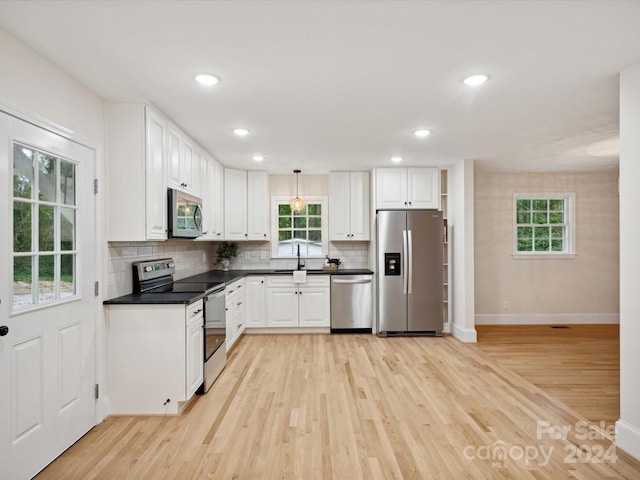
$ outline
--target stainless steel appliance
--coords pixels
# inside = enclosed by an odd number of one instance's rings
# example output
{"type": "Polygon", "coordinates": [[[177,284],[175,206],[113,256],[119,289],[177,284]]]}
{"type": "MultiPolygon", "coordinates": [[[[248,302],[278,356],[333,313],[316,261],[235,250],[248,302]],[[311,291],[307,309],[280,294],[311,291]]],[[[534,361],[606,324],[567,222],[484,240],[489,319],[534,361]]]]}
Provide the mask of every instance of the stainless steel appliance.
{"type": "Polygon", "coordinates": [[[156,294],[167,293],[193,293],[194,299],[204,294],[204,359],[204,382],[197,392],[206,393],[226,364],[226,355],[225,284],[221,282],[192,282],[180,280],[174,282],[175,264],[172,258],[133,262],[133,287],[134,293],[156,294]]]}
{"type": "Polygon", "coordinates": [[[331,333],[337,333],[350,332],[371,333],[372,329],[373,310],[372,291],[372,275],[331,275],[331,333]]]}
{"type": "Polygon", "coordinates": [[[168,221],[169,237],[178,238],[196,238],[202,235],[202,200],[197,197],[187,194],[179,190],[168,188],[168,221]]]}
{"type": "Polygon", "coordinates": [[[442,212],[434,210],[414,210],[400,211],[378,210],[377,215],[377,274],[378,316],[377,331],[380,336],[410,334],[441,335],[443,327],[443,263],[443,223],[442,212]]]}
{"type": "Polygon", "coordinates": [[[225,288],[224,285],[204,296],[204,327],[205,331],[204,360],[204,383],[197,393],[206,393],[225,366],[226,362],[226,313],[225,288]]]}

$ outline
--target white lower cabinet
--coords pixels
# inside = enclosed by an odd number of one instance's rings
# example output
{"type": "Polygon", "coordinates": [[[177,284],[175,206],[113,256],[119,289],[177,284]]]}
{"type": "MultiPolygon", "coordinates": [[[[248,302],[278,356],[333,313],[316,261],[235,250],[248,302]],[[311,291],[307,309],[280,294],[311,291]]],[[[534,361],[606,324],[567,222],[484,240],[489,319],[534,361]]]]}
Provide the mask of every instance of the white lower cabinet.
{"type": "MultiPolygon", "coordinates": [[[[186,378],[187,398],[190,398],[202,384],[204,380],[204,336],[202,307],[200,306],[194,310],[198,313],[191,312],[191,319],[186,328],[186,378]],[[196,311],[200,308],[199,312],[196,311]]],[[[188,317],[190,313],[188,309],[187,313],[188,317]]]]}
{"type": "Polygon", "coordinates": [[[330,327],[330,275],[308,275],[306,284],[294,284],[292,275],[267,276],[266,302],[267,322],[267,327],[330,327]]]}
{"type": "Polygon", "coordinates": [[[228,352],[244,331],[245,327],[245,279],[242,278],[227,285],[225,290],[226,294],[226,348],[228,352]]]}
{"type": "Polygon", "coordinates": [[[203,381],[203,302],[200,300],[187,306],[179,304],[131,305],[109,305],[106,309],[107,353],[109,359],[107,370],[111,414],[137,415],[152,414],[177,414],[203,381]]]}
{"type": "Polygon", "coordinates": [[[247,328],[254,327],[266,327],[265,302],[265,276],[250,276],[245,279],[246,292],[245,297],[246,306],[245,311],[245,323],[247,328]]]}

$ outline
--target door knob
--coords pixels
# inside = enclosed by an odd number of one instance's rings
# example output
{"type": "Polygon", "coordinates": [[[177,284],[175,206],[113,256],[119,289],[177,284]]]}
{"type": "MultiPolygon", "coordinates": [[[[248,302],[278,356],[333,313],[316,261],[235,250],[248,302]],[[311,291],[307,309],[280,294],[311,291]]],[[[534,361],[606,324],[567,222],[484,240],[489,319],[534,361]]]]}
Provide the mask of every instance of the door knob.
{"type": "Polygon", "coordinates": [[[9,330],[8,326],[3,325],[1,326],[0,327],[0,336],[5,336],[8,334],[9,330]]]}

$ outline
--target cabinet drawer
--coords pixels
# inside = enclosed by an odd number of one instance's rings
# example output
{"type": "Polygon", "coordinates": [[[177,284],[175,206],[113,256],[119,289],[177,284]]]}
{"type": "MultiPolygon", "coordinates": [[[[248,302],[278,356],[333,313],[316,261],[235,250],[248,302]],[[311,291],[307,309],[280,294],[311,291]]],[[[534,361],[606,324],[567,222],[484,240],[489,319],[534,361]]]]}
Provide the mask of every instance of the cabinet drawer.
{"type": "Polygon", "coordinates": [[[201,299],[191,304],[186,307],[186,325],[189,325],[195,321],[198,317],[203,318],[203,300],[201,299]]]}

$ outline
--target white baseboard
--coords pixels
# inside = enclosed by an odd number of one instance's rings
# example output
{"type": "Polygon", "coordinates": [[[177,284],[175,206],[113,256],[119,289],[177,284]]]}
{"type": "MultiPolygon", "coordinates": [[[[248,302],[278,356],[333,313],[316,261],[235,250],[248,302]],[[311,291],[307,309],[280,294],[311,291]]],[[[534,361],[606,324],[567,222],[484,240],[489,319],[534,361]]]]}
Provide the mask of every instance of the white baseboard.
{"type": "Polygon", "coordinates": [[[256,334],[330,334],[330,327],[247,327],[244,333],[249,335],[256,334]]]}
{"type": "Polygon", "coordinates": [[[518,325],[563,324],[619,324],[619,313],[599,313],[595,314],[587,313],[569,314],[475,314],[475,325],[518,325]]]}
{"type": "Polygon", "coordinates": [[[640,460],[640,429],[620,419],[615,423],[615,443],[617,447],[636,458],[640,460]]]}
{"type": "Polygon", "coordinates": [[[449,324],[452,335],[461,341],[465,343],[477,343],[477,333],[475,328],[468,329],[459,327],[456,323],[452,322],[449,324]]]}

